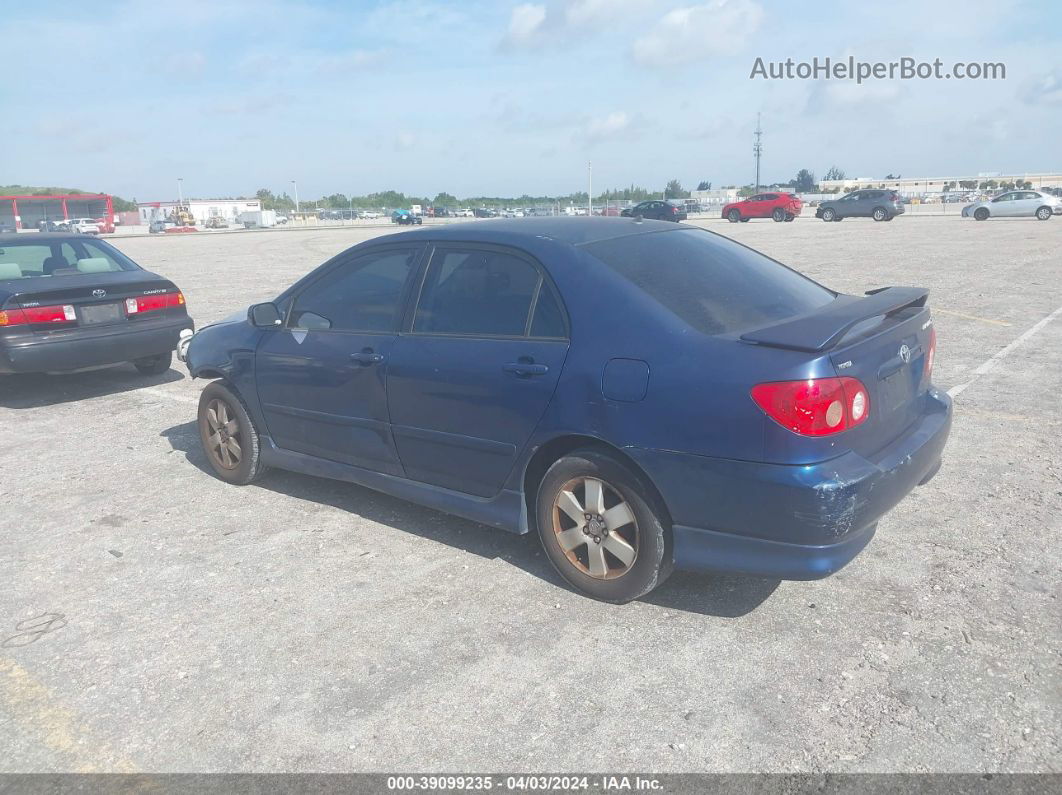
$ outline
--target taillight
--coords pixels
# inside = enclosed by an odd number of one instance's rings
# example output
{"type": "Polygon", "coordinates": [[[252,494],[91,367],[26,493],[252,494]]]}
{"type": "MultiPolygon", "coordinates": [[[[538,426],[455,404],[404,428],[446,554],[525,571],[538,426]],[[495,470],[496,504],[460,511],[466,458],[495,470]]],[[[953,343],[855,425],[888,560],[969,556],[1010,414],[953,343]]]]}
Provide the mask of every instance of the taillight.
{"type": "Polygon", "coordinates": [[[678,208],[674,206],[673,205],[670,209],[673,214],[677,214],[678,212],[678,208]]]}
{"type": "Polygon", "coordinates": [[[931,327],[930,331],[928,349],[924,361],[924,367],[923,378],[927,379],[931,377],[934,360],[936,344],[936,336],[935,327],[931,327]]]}
{"type": "Polygon", "coordinates": [[[55,305],[57,306],[33,307],[0,311],[0,327],[5,327],[19,325],[42,324],[63,324],[75,322],[77,318],[73,305],[55,305]]]}
{"type": "Polygon", "coordinates": [[[182,292],[173,292],[149,295],[126,299],[125,306],[128,315],[182,306],[186,303],[182,292]]]}
{"type": "Polygon", "coordinates": [[[752,398],[769,417],[791,431],[805,436],[823,436],[844,431],[863,423],[869,415],[870,406],[869,397],[865,387],[858,379],[847,377],[828,378],[766,383],[755,386],[751,391],[752,398]]]}

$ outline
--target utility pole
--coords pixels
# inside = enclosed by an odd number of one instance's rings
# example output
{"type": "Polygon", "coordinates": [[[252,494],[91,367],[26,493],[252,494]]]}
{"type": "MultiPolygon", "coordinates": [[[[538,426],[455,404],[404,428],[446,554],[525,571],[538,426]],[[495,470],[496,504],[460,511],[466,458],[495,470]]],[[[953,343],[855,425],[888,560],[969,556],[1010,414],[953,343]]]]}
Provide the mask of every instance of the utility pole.
{"type": "Polygon", "coordinates": [[[183,178],[177,178],[178,200],[178,204],[183,206],[183,178]]]}
{"type": "Polygon", "coordinates": [[[593,204],[592,203],[592,162],[588,160],[588,216],[592,216],[593,212],[592,211],[593,204]]]}
{"type": "Polygon", "coordinates": [[[294,190],[296,205],[296,215],[298,216],[300,213],[300,208],[298,195],[297,182],[296,180],[291,180],[291,184],[294,186],[294,190]]]}
{"type": "Polygon", "coordinates": [[[755,188],[754,192],[759,194],[760,186],[760,164],[762,153],[762,131],[760,121],[760,112],[757,115],[757,126],[754,133],[755,137],[754,148],[754,153],[756,165],[755,188]]]}

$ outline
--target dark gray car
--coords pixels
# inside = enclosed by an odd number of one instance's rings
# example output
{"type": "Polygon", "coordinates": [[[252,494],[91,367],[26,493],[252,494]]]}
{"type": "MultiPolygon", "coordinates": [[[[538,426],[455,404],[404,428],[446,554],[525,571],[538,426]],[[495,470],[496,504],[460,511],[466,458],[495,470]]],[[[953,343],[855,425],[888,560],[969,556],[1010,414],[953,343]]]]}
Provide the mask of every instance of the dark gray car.
{"type": "Polygon", "coordinates": [[[893,191],[876,189],[854,191],[839,199],[822,202],[816,211],[816,216],[828,222],[839,221],[849,217],[868,217],[878,221],[890,221],[897,215],[904,213],[905,209],[899,195],[893,191]]]}

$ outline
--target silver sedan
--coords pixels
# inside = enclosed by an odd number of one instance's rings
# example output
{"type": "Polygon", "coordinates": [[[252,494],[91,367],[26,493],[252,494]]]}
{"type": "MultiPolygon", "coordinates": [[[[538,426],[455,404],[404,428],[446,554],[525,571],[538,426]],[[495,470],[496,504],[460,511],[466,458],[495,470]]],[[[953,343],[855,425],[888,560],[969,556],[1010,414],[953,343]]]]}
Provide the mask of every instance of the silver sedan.
{"type": "Polygon", "coordinates": [[[962,217],[972,217],[980,221],[986,220],[991,217],[1035,217],[1041,220],[1048,220],[1055,214],[1062,214],[1062,200],[1046,192],[1033,190],[1008,191],[990,200],[972,203],[962,209],[962,217]]]}

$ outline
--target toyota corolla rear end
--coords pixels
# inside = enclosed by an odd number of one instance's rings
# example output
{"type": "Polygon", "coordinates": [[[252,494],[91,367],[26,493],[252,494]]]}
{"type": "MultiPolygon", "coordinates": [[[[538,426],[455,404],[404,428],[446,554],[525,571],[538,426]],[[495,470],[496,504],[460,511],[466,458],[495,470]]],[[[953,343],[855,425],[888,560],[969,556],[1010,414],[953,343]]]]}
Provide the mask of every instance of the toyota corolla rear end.
{"type": "Polygon", "coordinates": [[[631,408],[627,452],[649,476],[660,493],[672,521],[675,565],[681,569],[733,571],[789,579],[813,579],[830,575],[852,560],[873,538],[879,520],[916,487],[927,482],[939,470],[951,423],[951,399],[932,385],[935,335],[924,288],[893,287],[858,296],[835,294],[758,253],[719,236],[692,230],[588,245],[587,249],[632,281],[664,309],[666,355],[651,362],[648,391],[642,403],[631,408]]]}
{"type": "Polygon", "coordinates": [[[194,329],[183,295],[171,281],[143,270],[107,243],[82,236],[34,236],[25,240],[0,239],[0,373],[71,371],[157,357],[173,350],[182,331],[194,329]]]}

